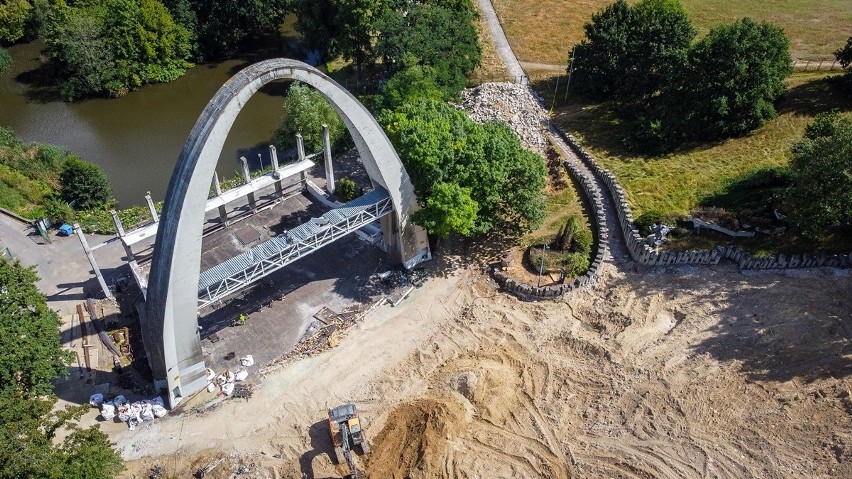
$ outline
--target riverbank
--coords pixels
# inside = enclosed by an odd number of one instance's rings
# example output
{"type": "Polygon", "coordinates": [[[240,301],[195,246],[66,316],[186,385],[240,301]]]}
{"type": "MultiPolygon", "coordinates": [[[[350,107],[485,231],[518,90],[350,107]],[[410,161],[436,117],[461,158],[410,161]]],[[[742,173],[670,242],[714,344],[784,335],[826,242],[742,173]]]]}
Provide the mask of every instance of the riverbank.
{"type": "MultiPolygon", "coordinates": [[[[57,145],[103,168],[108,175],[120,208],[145,204],[144,196],[149,190],[156,201],[163,198],[178,155],[196,119],[213,95],[233,74],[254,61],[275,56],[299,55],[293,44],[285,42],[285,51],[267,50],[215,63],[196,66],[179,79],[166,84],[151,85],[115,99],[98,98],[72,103],[63,102],[44,76],[42,50],[45,44],[39,40],[9,48],[14,62],[0,80],[0,124],[15,131],[23,141],[57,145]]],[[[239,156],[245,156],[256,165],[258,152],[262,154],[264,163],[269,164],[267,146],[282,114],[281,106],[286,88],[277,83],[265,87],[248,102],[232,128],[223,148],[217,170],[221,177],[231,177],[238,168],[239,156]]]]}

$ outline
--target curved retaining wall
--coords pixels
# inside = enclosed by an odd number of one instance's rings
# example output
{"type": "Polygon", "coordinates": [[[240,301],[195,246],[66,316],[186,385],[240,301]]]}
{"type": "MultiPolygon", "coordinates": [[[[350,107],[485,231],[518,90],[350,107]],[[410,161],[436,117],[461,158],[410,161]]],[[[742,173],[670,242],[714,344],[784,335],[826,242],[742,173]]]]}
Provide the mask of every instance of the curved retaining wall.
{"type": "Polygon", "coordinates": [[[503,289],[514,294],[522,299],[529,300],[556,298],[575,289],[593,286],[597,283],[598,277],[597,273],[608,252],[609,236],[603,203],[603,194],[596,181],[575,165],[568,161],[563,161],[563,165],[576,185],[583,201],[587,207],[592,228],[596,239],[594,247],[595,254],[588,271],[580,277],[575,278],[573,282],[539,287],[512,278],[507,273],[496,268],[492,271],[494,278],[503,289]]]}
{"type": "Polygon", "coordinates": [[[599,165],[572,135],[568,134],[560,127],[555,127],[558,134],[568,144],[591,171],[601,179],[614,201],[619,224],[629,253],[633,260],[644,265],[700,265],[717,264],[723,259],[728,259],[738,264],[740,270],[803,268],[824,266],[829,267],[848,268],[852,267],[852,254],[814,255],[805,254],[787,256],[783,254],[767,257],[756,257],[740,248],[732,246],[719,246],[709,251],[657,251],[646,243],[639,233],[625,195],[614,174],[599,165]]]}

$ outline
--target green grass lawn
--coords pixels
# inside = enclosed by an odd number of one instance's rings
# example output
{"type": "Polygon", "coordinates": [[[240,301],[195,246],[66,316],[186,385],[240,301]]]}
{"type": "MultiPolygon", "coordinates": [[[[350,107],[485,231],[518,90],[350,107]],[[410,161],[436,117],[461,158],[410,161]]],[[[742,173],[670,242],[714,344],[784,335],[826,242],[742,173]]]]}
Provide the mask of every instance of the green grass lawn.
{"type": "MultiPolygon", "coordinates": [[[[769,20],[782,26],[790,39],[792,57],[804,60],[815,60],[833,58],[832,52],[844,45],[846,40],[852,33],[852,0],[751,0],[738,2],[730,0],[682,0],[685,7],[697,29],[703,34],[715,25],[748,16],[757,20],[769,20]]],[[[592,14],[610,4],[613,0],[577,0],[569,2],[562,0],[492,0],[496,9],[513,49],[520,60],[530,62],[565,64],[572,45],[584,38],[583,24],[591,20],[592,14]]]]}
{"type": "MultiPolygon", "coordinates": [[[[736,186],[752,178],[756,172],[787,166],[790,146],[801,138],[804,128],[818,112],[837,110],[852,114],[852,98],[837,89],[826,73],[795,74],[787,80],[789,91],[778,105],[778,117],[746,136],[713,143],[693,146],[662,156],[641,156],[626,150],[621,143],[622,127],[605,105],[586,104],[570,96],[568,103],[560,105],[562,93],[556,95],[557,107],[554,112],[558,121],[584,144],[603,166],[615,173],[626,192],[636,219],[646,212],[665,217],[683,216],[704,203],[731,208],[746,207],[764,198],[746,183],[746,188],[736,186]]],[[[553,97],[546,86],[553,82],[542,81],[537,85],[549,102],[553,97]]],[[[784,239],[780,248],[797,248],[803,244],[797,240],[784,239]]],[[[852,238],[835,238],[828,242],[852,245],[852,238]]],[[[765,244],[754,244],[759,248],[771,248],[765,244]]]]}

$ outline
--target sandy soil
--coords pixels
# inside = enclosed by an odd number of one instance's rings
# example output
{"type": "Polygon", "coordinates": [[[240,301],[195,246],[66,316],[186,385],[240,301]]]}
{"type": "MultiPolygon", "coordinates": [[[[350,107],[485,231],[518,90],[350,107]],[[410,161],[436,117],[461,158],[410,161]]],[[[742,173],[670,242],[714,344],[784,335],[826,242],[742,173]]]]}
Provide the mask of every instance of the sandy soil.
{"type": "Polygon", "coordinates": [[[168,474],[184,477],[221,459],[207,477],[341,478],[342,474],[334,465],[324,420],[327,408],[351,401],[360,407],[374,452],[357,460],[371,478],[534,478],[731,478],[852,477],[852,277],[846,272],[817,271],[742,275],[731,266],[624,272],[607,265],[601,286],[554,303],[524,303],[498,292],[487,276],[457,259],[455,266],[432,264],[439,273],[396,308],[384,307],[342,338],[338,348],[289,365],[265,378],[251,401],[231,400],[213,412],[176,414],[137,430],[112,433],[128,462],[126,477],[147,477],[151,466],[161,465],[168,474]]]}

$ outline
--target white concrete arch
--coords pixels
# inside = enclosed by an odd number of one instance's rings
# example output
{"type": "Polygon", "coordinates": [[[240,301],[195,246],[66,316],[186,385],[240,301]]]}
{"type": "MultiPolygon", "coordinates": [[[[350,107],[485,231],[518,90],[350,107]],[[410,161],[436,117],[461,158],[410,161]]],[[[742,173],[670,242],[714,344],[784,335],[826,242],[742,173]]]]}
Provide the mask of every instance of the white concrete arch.
{"type": "Polygon", "coordinates": [[[197,319],[197,306],[204,211],[212,177],[226,138],[238,114],[252,95],[269,82],[282,79],[298,80],[314,87],[324,95],[342,118],[355,143],[365,168],[372,181],[390,192],[395,214],[387,216],[382,224],[387,250],[395,259],[409,267],[429,257],[428,242],[424,230],[407,221],[416,204],[413,186],[397,154],[384,132],[370,113],[355,97],[326,75],[305,63],[288,59],[273,59],[254,64],[240,71],[220,88],[200,115],[181,152],[167,191],[154,249],[145,310],[142,321],[145,344],[157,387],[169,389],[168,402],[173,406],[182,398],[206,386],[197,319]]]}

